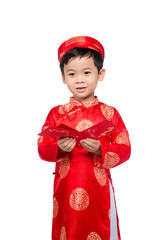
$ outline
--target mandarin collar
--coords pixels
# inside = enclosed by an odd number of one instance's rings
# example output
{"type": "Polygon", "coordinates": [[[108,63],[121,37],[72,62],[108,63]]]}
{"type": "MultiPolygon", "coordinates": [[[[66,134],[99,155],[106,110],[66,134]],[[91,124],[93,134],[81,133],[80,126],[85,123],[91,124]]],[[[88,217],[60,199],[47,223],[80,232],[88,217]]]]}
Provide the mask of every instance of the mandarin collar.
{"type": "Polygon", "coordinates": [[[98,104],[99,102],[98,98],[97,97],[96,95],[95,98],[85,103],[83,103],[79,101],[72,97],[70,97],[70,103],[74,106],[80,106],[86,108],[88,108],[98,104]]]}

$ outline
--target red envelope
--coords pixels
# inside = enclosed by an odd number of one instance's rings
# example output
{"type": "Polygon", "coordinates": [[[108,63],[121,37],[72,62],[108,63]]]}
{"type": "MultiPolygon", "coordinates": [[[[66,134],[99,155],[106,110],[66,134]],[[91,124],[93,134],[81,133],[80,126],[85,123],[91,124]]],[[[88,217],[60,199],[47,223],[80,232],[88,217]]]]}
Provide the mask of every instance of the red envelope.
{"type": "Polygon", "coordinates": [[[111,122],[107,120],[105,120],[89,128],[82,131],[78,131],[69,127],[70,126],[64,125],[62,124],[56,127],[49,127],[44,130],[41,133],[37,134],[41,136],[48,137],[58,139],[66,137],[70,137],[75,138],[77,142],[76,145],[77,148],[81,149],[83,148],[81,144],[80,145],[80,140],[87,138],[92,138],[97,140],[115,131],[119,130],[119,127],[115,125],[111,122]]]}

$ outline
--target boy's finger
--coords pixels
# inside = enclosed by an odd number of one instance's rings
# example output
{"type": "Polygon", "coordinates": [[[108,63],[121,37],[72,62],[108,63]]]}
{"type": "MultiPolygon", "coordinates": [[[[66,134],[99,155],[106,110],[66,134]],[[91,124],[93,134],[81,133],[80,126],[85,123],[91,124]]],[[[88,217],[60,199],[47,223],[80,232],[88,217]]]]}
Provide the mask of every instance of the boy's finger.
{"type": "Polygon", "coordinates": [[[96,145],[96,144],[86,139],[82,140],[82,142],[83,143],[88,146],[91,147],[95,147],[96,145]]]}
{"type": "Polygon", "coordinates": [[[91,144],[86,141],[82,141],[84,142],[81,142],[81,145],[86,148],[89,149],[91,149],[95,147],[95,145],[91,144]]]}
{"type": "Polygon", "coordinates": [[[68,140],[70,138],[68,137],[64,138],[62,138],[58,141],[62,144],[68,140]]]}
{"type": "Polygon", "coordinates": [[[88,138],[85,139],[89,142],[93,142],[92,143],[96,144],[100,141],[99,140],[88,138]]]}
{"type": "Polygon", "coordinates": [[[65,147],[66,152],[67,151],[71,151],[74,147],[76,143],[76,140],[74,139],[68,143],[65,147]]]}
{"type": "Polygon", "coordinates": [[[72,138],[68,139],[66,142],[62,143],[64,144],[64,148],[65,147],[71,146],[75,141],[76,143],[76,140],[72,138]]]}
{"type": "Polygon", "coordinates": [[[72,141],[73,140],[75,139],[73,138],[65,137],[67,138],[63,138],[59,140],[61,144],[66,143],[67,145],[67,143],[72,141]]]}

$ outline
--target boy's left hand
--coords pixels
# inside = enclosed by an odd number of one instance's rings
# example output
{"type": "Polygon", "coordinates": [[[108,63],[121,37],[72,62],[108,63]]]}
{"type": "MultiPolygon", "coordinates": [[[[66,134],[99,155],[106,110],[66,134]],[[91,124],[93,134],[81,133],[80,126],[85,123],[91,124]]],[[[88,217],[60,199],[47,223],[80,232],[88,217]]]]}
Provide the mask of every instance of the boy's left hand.
{"type": "Polygon", "coordinates": [[[80,141],[80,142],[82,146],[90,152],[94,153],[98,155],[101,155],[100,145],[100,141],[98,140],[93,139],[89,138],[87,138],[80,141]]]}

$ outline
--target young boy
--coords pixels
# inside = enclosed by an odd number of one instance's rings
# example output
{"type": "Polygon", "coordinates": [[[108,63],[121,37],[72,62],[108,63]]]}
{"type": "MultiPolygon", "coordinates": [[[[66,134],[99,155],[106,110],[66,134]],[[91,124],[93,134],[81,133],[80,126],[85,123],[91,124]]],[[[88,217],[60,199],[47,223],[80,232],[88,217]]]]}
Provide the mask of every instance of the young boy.
{"type": "Polygon", "coordinates": [[[105,70],[103,67],[104,53],[104,49],[101,43],[95,39],[89,37],[82,36],[72,38],[66,41],[59,47],[58,54],[63,81],[67,86],[72,95],[69,103],[57,106],[51,109],[43,126],[42,131],[50,126],[57,126],[62,123],[67,125],[79,131],[86,129],[106,119],[118,126],[118,130],[98,140],[89,138],[81,140],[82,150],[76,148],[76,140],[73,138],[63,138],[59,140],[44,137],[40,137],[38,143],[38,149],[41,159],[52,162],[56,162],[56,167],[54,183],[53,214],[52,240],[121,240],[120,236],[117,212],[116,210],[112,184],[110,172],[110,168],[115,167],[129,159],[131,150],[128,133],[120,115],[116,109],[101,102],[98,99],[94,94],[98,81],[103,81],[105,74],[105,70]]]}

